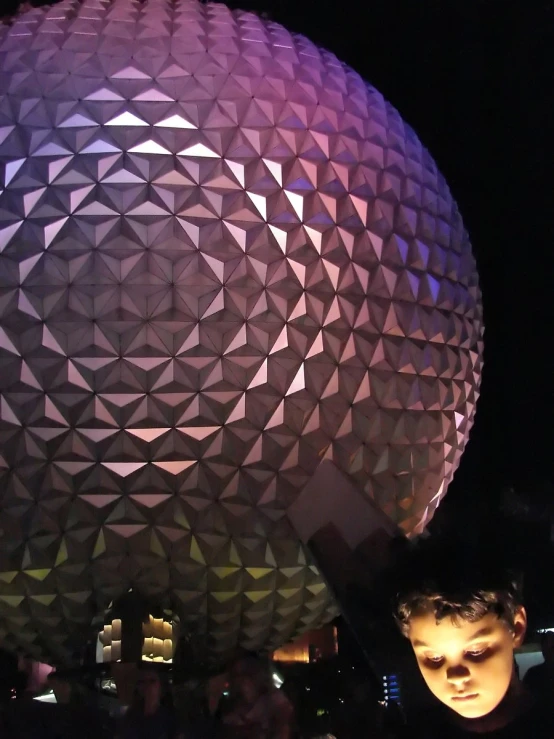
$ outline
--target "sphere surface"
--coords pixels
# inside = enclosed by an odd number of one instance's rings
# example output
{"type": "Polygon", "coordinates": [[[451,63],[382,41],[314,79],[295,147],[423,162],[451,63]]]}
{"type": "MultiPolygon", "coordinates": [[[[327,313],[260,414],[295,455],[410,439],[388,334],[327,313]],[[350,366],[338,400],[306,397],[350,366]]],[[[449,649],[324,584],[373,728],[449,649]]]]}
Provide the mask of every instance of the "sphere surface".
{"type": "Polygon", "coordinates": [[[430,155],[382,96],[330,53],[274,23],[220,6],[180,1],[72,0],[21,14],[0,30],[0,405],[1,468],[0,639],[32,654],[69,662],[91,618],[131,585],[175,608],[205,657],[218,661],[237,645],[276,647],[298,632],[327,621],[337,610],[320,574],[295,535],[285,513],[324,458],[332,461],[407,533],[421,530],[437,506],[457,466],[473,420],[481,367],[482,312],[475,265],[458,210],[430,155]]]}

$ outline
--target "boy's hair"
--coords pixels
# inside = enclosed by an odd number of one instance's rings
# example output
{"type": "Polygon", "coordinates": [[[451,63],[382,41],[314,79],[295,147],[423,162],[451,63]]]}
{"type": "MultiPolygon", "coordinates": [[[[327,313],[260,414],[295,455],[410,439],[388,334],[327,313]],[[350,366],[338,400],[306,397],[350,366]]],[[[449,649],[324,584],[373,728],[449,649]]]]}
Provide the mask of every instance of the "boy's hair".
{"type": "Polygon", "coordinates": [[[470,622],[476,622],[491,612],[504,621],[513,629],[515,616],[522,605],[521,584],[517,575],[500,560],[495,551],[484,548],[471,548],[460,542],[451,540],[447,542],[429,539],[415,542],[407,551],[398,569],[397,588],[394,609],[395,619],[403,635],[408,637],[411,618],[422,613],[432,613],[438,622],[449,616],[455,623],[459,619],[470,622]]]}

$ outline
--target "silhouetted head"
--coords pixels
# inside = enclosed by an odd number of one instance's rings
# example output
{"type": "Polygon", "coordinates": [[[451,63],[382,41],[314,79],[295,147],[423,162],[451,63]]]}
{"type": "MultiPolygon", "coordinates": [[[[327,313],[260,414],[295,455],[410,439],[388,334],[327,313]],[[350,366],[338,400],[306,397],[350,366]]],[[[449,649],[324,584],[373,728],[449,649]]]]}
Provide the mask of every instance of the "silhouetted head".
{"type": "Polygon", "coordinates": [[[544,659],[547,664],[554,664],[554,632],[550,631],[545,631],[541,636],[541,649],[544,659]]]}
{"type": "Polygon", "coordinates": [[[269,691],[272,687],[271,674],[268,661],[254,654],[246,654],[238,657],[232,662],[229,672],[229,687],[232,695],[248,704],[254,703],[259,696],[269,691]]]}
{"type": "Polygon", "coordinates": [[[137,696],[142,705],[151,707],[158,706],[161,702],[163,691],[163,687],[161,677],[158,671],[153,667],[147,666],[143,668],[142,665],[137,678],[136,687],[137,696]]]}

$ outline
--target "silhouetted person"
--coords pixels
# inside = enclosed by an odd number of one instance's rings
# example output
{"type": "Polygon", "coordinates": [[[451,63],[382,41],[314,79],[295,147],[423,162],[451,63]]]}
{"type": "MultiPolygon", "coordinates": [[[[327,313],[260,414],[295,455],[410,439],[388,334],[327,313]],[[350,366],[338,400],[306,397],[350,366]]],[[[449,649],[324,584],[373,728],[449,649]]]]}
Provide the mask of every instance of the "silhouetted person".
{"type": "Polygon", "coordinates": [[[116,739],[185,739],[184,731],[180,727],[174,711],[162,704],[163,688],[159,673],[153,668],[148,666],[141,669],[137,680],[135,697],[131,705],[119,724],[116,731],[116,739]]]}
{"type": "Polygon", "coordinates": [[[545,702],[549,702],[554,700],[554,632],[546,632],[541,635],[541,650],[544,658],[544,662],[529,669],[526,674],[523,681],[526,687],[539,699],[545,702]]]}
{"type": "Polygon", "coordinates": [[[337,735],[342,739],[384,739],[385,735],[383,723],[384,715],[382,707],[378,701],[380,695],[376,690],[376,686],[365,676],[354,675],[347,683],[341,708],[337,713],[332,726],[337,735]]]}
{"type": "Polygon", "coordinates": [[[232,665],[229,674],[229,701],[222,709],[218,736],[228,739],[291,739],[293,734],[294,714],[292,704],[283,692],[276,689],[273,683],[271,671],[268,663],[254,655],[239,657],[232,665]]]}
{"type": "MultiPolygon", "coordinates": [[[[32,700],[31,694],[21,699],[11,702],[10,709],[6,716],[6,738],[23,739],[82,739],[107,739],[111,734],[109,723],[105,714],[94,705],[88,703],[80,690],[65,677],[56,673],[51,673],[47,679],[47,686],[53,690],[56,700],[55,704],[32,700]]],[[[4,734],[0,733],[0,737],[4,738],[4,734]]]]}

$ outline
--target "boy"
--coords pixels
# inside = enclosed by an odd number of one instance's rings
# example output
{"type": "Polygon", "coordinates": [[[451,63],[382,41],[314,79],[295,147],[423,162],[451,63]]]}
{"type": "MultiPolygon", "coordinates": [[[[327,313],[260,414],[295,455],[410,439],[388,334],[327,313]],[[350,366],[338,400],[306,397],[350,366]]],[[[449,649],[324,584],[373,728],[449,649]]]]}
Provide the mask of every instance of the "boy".
{"type": "Polygon", "coordinates": [[[503,568],[495,565],[491,551],[470,552],[461,543],[439,544],[424,541],[410,550],[396,602],[395,616],[402,633],[410,640],[421,674],[431,692],[447,709],[435,725],[426,725],[421,736],[439,739],[458,739],[481,736],[497,739],[554,739],[554,725],[549,710],[537,705],[519,680],[515,667],[514,650],[524,642],[527,620],[517,581],[503,568]]]}

